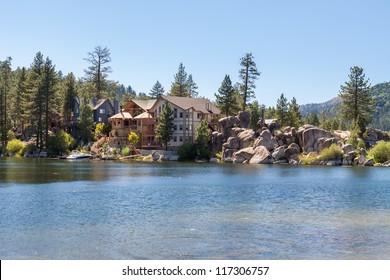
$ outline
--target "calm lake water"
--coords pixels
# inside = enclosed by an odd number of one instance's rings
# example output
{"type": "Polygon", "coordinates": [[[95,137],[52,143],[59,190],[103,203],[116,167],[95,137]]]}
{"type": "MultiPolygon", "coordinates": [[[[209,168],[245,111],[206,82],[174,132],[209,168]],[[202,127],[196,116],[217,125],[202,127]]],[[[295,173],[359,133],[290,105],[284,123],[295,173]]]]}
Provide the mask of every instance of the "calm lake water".
{"type": "Polygon", "coordinates": [[[0,259],[390,259],[390,169],[383,168],[321,167],[176,163],[103,162],[24,159],[0,159],[0,259]]]}

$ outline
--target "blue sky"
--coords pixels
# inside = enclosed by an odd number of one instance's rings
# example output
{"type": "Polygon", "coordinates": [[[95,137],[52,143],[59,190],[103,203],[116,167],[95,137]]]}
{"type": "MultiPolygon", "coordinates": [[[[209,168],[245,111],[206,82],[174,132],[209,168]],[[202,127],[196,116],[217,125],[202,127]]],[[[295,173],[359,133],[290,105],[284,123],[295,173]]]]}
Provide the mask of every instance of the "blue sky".
{"type": "Polygon", "coordinates": [[[13,68],[20,66],[29,66],[38,51],[51,58],[58,69],[65,74],[72,72],[78,77],[82,77],[88,65],[83,59],[98,45],[110,48],[113,72],[108,77],[125,85],[130,85],[138,92],[148,93],[158,79],[168,92],[180,62],[185,66],[188,74],[192,74],[201,95],[214,100],[214,94],[220,86],[225,74],[229,74],[233,82],[238,82],[239,60],[246,52],[252,52],[261,75],[256,84],[256,100],[272,107],[282,92],[289,100],[295,96],[299,104],[314,103],[325,101],[337,95],[340,87],[348,78],[349,68],[356,65],[364,68],[367,77],[374,84],[390,80],[390,1],[385,0],[353,1],[332,0],[326,1],[265,1],[261,0],[187,1],[174,0],[156,1],[121,1],[117,0],[103,1],[79,1],[70,0],[44,1],[0,0],[1,17],[0,61],[9,56],[13,57],[13,68]]]}

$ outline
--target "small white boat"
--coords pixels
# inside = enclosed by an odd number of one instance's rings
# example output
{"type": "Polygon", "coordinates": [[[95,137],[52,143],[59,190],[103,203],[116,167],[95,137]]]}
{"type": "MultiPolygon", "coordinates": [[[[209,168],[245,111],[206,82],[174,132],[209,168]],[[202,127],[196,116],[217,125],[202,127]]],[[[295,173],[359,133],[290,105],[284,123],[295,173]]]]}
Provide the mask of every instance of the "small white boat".
{"type": "Polygon", "coordinates": [[[74,150],[70,155],[65,158],[68,159],[87,159],[91,158],[92,155],[90,154],[84,153],[77,150],[74,150]]]}

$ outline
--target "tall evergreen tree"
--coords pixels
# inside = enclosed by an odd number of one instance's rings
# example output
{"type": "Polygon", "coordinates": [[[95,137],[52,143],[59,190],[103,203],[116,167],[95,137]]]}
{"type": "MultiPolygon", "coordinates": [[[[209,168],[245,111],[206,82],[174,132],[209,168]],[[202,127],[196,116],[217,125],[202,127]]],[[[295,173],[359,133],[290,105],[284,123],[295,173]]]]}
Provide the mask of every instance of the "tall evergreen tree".
{"type": "Polygon", "coordinates": [[[193,98],[197,98],[199,94],[197,90],[199,88],[193,80],[192,74],[189,74],[187,81],[188,91],[189,96],[193,98]]]}
{"type": "Polygon", "coordinates": [[[92,84],[92,90],[95,92],[89,92],[94,96],[100,99],[105,95],[104,92],[107,88],[107,81],[108,73],[111,73],[112,71],[111,67],[107,65],[111,61],[110,52],[107,47],[96,46],[94,50],[88,53],[88,57],[83,59],[90,63],[90,66],[85,70],[86,80],[92,84]]]}
{"type": "Polygon", "coordinates": [[[249,107],[250,117],[250,126],[251,128],[256,129],[258,123],[261,117],[261,109],[259,104],[258,101],[255,101],[251,103],[249,107]]]}
{"type": "Polygon", "coordinates": [[[343,99],[343,103],[340,107],[341,118],[347,121],[352,121],[353,129],[360,129],[361,132],[364,132],[367,124],[371,121],[373,112],[373,106],[374,104],[372,99],[370,96],[370,90],[369,79],[365,80],[365,75],[363,72],[363,68],[357,67],[359,66],[355,66],[350,68],[349,81],[345,82],[345,84],[340,86],[340,91],[339,96],[343,99]]]}
{"type": "Polygon", "coordinates": [[[198,158],[201,159],[209,159],[210,153],[209,146],[209,142],[211,139],[211,132],[208,124],[206,120],[207,119],[202,119],[202,120],[196,130],[195,141],[197,149],[198,158]]]}
{"type": "Polygon", "coordinates": [[[320,123],[320,121],[317,113],[316,112],[312,112],[306,119],[306,123],[309,124],[319,127],[320,123]]]}
{"type": "Polygon", "coordinates": [[[7,132],[10,127],[8,117],[7,111],[9,104],[9,96],[11,88],[11,72],[12,74],[11,64],[12,58],[8,57],[5,61],[0,61],[0,119],[1,141],[3,149],[5,149],[7,142],[7,132]]]}
{"type": "Polygon", "coordinates": [[[62,95],[63,99],[62,106],[62,117],[66,126],[70,126],[71,119],[72,113],[73,105],[78,94],[76,80],[74,74],[71,72],[65,77],[62,95]]]}
{"type": "Polygon", "coordinates": [[[239,71],[239,78],[241,79],[240,90],[243,97],[243,111],[247,110],[246,109],[246,106],[250,99],[255,97],[254,90],[256,86],[255,85],[255,80],[260,76],[260,72],[258,72],[252,53],[246,53],[245,56],[240,59],[240,62],[241,68],[239,71]]]}
{"type": "Polygon", "coordinates": [[[219,94],[215,93],[216,101],[216,105],[221,111],[221,112],[227,116],[235,115],[238,112],[239,108],[239,104],[236,91],[235,90],[230,79],[229,75],[225,75],[224,79],[221,84],[220,88],[218,90],[219,94]]]}
{"type": "Polygon", "coordinates": [[[173,120],[174,122],[173,111],[167,101],[166,101],[163,106],[161,112],[158,116],[156,128],[156,135],[157,139],[163,143],[165,147],[166,151],[168,148],[168,143],[172,138],[173,133],[174,129],[174,125],[173,120]]]}
{"type": "Polygon", "coordinates": [[[87,94],[83,94],[80,107],[80,114],[78,122],[78,124],[80,139],[82,142],[87,143],[92,140],[93,136],[94,123],[93,118],[93,113],[91,108],[89,105],[89,99],[87,94]]]}
{"type": "Polygon", "coordinates": [[[150,98],[155,99],[156,99],[161,96],[164,95],[165,91],[164,88],[158,80],[154,85],[149,94],[150,98]]]}
{"type": "Polygon", "coordinates": [[[290,126],[298,128],[302,123],[302,117],[300,111],[300,106],[298,105],[295,97],[294,96],[292,100],[289,104],[288,115],[288,119],[287,124],[290,126]]]}
{"type": "Polygon", "coordinates": [[[10,115],[14,122],[14,126],[20,129],[22,136],[24,133],[24,128],[30,117],[26,115],[26,111],[28,111],[30,106],[26,104],[28,101],[26,85],[27,79],[27,72],[25,67],[17,70],[16,80],[16,84],[14,88],[12,102],[12,112],[10,115]]]}
{"type": "Polygon", "coordinates": [[[174,77],[174,81],[172,84],[171,89],[169,93],[169,95],[173,96],[188,97],[190,96],[188,91],[187,74],[185,70],[185,68],[181,62],[178,69],[178,71],[174,77]]]}
{"type": "Polygon", "coordinates": [[[283,93],[282,93],[280,97],[277,101],[276,110],[276,115],[281,125],[281,126],[285,126],[287,122],[288,118],[288,110],[289,112],[288,101],[286,97],[285,97],[283,93]]]}

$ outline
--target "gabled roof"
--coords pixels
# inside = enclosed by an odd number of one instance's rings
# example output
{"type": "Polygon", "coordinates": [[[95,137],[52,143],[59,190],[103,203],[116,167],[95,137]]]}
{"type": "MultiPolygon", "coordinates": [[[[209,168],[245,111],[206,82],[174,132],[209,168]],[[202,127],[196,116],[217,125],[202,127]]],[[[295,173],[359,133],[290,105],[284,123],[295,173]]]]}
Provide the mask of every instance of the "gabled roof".
{"type": "Polygon", "coordinates": [[[136,119],[151,119],[153,118],[151,114],[147,112],[144,112],[140,114],[133,118],[136,119]]]}
{"type": "Polygon", "coordinates": [[[113,116],[108,119],[133,119],[133,118],[130,113],[122,111],[113,116]]]}
{"type": "Polygon", "coordinates": [[[221,113],[219,109],[209,100],[204,98],[192,98],[188,97],[168,96],[162,96],[159,98],[166,100],[175,105],[185,110],[192,108],[196,111],[208,114],[219,114],[221,113]]]}
{"type": "Polygon", "coordinates": [[[132,99],[132,101],[136,104],[141,108],[146,111],[153,107],[154,104],[156,103],[157,99],[141,100],[132,99]]]}

